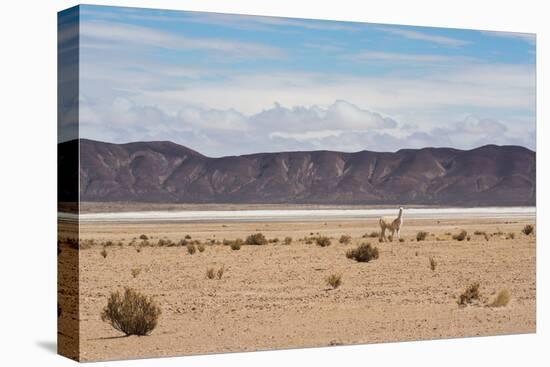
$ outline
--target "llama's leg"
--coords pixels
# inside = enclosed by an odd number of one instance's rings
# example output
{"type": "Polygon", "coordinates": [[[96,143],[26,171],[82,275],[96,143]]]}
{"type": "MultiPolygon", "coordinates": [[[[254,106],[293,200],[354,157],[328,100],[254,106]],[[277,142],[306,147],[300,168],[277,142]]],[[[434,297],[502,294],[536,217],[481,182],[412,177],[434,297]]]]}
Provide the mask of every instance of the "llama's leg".
{"type": "Polygon", "coordinates": [[[391,237],[391,242],[393,242],[394,235],[395,231],[395,228],[392,228],[391,231],[391,235],[390,239],[391,237]]]}
{"type": "Polygon", "coordinates": [[[397,238],[399,241],[400,237],[400,228],[398,228],[397,231],[397,238]]]}
{"type": "Polygon", "coordinates": [[[386,241],[385,232],[385,228],[386,230],[385,226],[381,226],[380,239],[385,242],[386,241]]]}

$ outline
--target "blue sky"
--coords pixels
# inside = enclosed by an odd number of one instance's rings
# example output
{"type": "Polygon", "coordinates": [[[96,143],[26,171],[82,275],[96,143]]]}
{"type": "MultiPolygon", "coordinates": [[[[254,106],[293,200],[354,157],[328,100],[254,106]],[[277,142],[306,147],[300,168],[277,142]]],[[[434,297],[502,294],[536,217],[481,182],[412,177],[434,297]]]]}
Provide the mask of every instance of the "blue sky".
{"type": "Polygon", "coordinates": [[[282,18],[95,6],[80,6],[80,137],[113,142],[144,140],[170,140],[190,147],[210,156],[218,156],[270,151],[325,149],[345,151],[373,150],[386,151],[429,146],[449,146],[466,149],[486,144],[513,144],[535,149],[535,36],[528,34],[282,18]]]}

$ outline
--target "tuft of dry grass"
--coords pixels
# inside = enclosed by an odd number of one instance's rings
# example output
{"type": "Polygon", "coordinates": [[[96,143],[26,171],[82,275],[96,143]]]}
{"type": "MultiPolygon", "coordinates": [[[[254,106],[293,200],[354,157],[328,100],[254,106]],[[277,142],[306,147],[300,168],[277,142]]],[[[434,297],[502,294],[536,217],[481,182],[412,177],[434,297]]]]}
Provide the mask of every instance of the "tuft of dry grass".
{"type": "Polygon", "coordinates": [[[215,277],[215,269],[213,268],[207,268],[206,273],[206,277],[209,279],[214,279],[215,277]]]}
{"type": "Polygon", "coordinates": [[[507,306],[511,299],[511,295],[510,292],[506,289],[500,291],[494,300],[490,305],[492,307],[502,307],[507,306]]]}
{"type": "Polygon", "coordinates": [[[486,233],[484,235],[484,239],[487,241],[489,241],[490,236],[486,233]]]}
{"type": "Polygon", "coordinates": [[[507,239],[515,239],[515,233],[511,232],[509,232],[506,238],[507,239]]]}
{"type": "Polygon", "coordinates": [[[197,248],[201,253],[205,251],[205,245],[201,243],[200,242],[197,246],[197,248]]]}
{"type": "Polygon", "coordinates": [[[155,303],[153,299],[142,294],[130,288],[125,288],[123,295],[118,291],[111,293],[106,306],[102,311],[101,316],[102,321],[107,322],[115,329],[127,335],[137,335],[142,336],[149,335],[157,325],[158,318],[161,313],[160,307],[155,303]]]}
{"type": "Polygon", "coordinates": [[[325,278],[326,284],[333,288],[334,289],[338,288],[342,283],[342,275],[340,274],[332,274],[325,278]]]}
{"type": "Polygon", "coordinates": [[[247,245],[266,245],[268,242],[264,235],[261,233],[257,233],[249,235],[246,239],[245,242],[247,245]]]}
{"type": "Polygon", "coordinates": [[[139,239],[143,240],[147,240],[149,239],[147,235],[143,234],[142,233],[139,237],[139,239]]]}
{"type": "Polygon", "coordinates": [[[474,300],[479,300],[480,296],[480,294],[479,290],[480,284],[476,282],[467,287],[463,293],[459,296],[458,304],[462,306],[464,306],[470,303],[474,300]]]}
{"type": "Polygon", "coordinates": [[[106,248],[103,248],[101,252],[100,253],[103,258],[106,258],[108,254],[106,250],[106,248]]]}
{"type": "Polygon", "coordinates": [[[432,257],[430,257],[429,260],[430,269],[433,271],[435,271],[437,266],[437,264],[436,260],[432,257]]]}
{"type": "Polygon", "coordinates": [[[458,241],[462,241],[467,238],[467,231],[465,230],[461,230],[459,233],[452,236],[453,239],[458,241]]]}
{"type": "Polygon", "coordinates": [[[487,233],[484,231],[476,230],[475,232],[474,230],[474,235],[484,235],[487,233]]]}
{"type": "Polygon", "coordinates": [[[522,230],[522,233],[526,234],[524,235],[529,235],[534,232],[534,226],[530,224],[526,224],[522,230]]]}
{"type": "Polygon", "coordinates": [[[352,237],[348,235],[342,235],[339,240],[339,243],[343,244],[347,244],[351,243],[352,237]]]}
{"type": "Polygon", "coordinates": [[[380,237],[380,232],[374,231],[372,231],[372,232],[364,234],[363,237],[364,238],[376,238],[380,237]]]}
{"type": "Polygon", "coordinates": [[[331,241],[329,237],[324,236],[320,236],[315,239],[316,245],[322,247],[326,247],[331,245],[331,241]]]}
{"type": "Polygon", "coordinates": [[[354,259],[358,262],[368,262],[375,259],[378,259],[379,255],[378,247],[374,247],[369,243],[363,243],[356,248],[346,251],[346,257],[350,259],[354,259]]]}
{"type": "Polygon", "coordinates": [[[133,268],[131,269],[131,273],[133,277],[134,278],[135,278],[141,273],[141,269],[139,268],[133,268]]]}
{"type": "Polygon", "coordinates": [[[404,241],[405,243],[405,239],[403,238],[399,238],[399,242],[403,243],[404,241]]]}
{"type": "Polygon", "coordinates": [[[416,236],[416,240],[419,241],[424,241],[428,235],[428,232],[423,231],[419,231],[416,236]]]}
{"type": "Polygon", "coordinates": [[[192,255],[196,252],[196,248],[194,244],[190,243],[189,243],[186,245],[187,251],[190,255],[192,255]]]}
{"type": "Polygon", "coordinates": [[[292,237],[288,236],[284,238],[283,243],[285,245],[289,245],[291,244],[293,240],[292,237]]]}
{"type": "Polygon", "coordinates": [[[224,266],[221,267],[217,270],[216,275],[217,279],[219,280],[223,277],[224,271],[224,266]]]}

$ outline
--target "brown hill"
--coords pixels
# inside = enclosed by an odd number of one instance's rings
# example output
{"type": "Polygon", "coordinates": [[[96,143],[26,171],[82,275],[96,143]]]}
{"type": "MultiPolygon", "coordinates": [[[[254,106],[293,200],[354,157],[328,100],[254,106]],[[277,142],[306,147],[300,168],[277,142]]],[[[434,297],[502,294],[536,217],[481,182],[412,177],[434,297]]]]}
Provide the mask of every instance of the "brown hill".
{"type": "MultiPolygon", "coordinates": [[[[113,144],[82,139],[80,143],[80,197],[82,201],[120,201],[198,203],[308,203],[331,204],[418,204],[472,206],[479,205],[535,205],[535,152],[522,147],[490,145],[471,150],[444,148],[405,149],[392,153],[364,151],[353,153],[326,151],[263,153],[215,158],[210,158],[188,148],[169,142],[140,142],[125,144],[113,144]]],[[[59,144],[60,165],[69,160],[63,158],[65,147],[69,149],[71,142],[59,144]]]]}

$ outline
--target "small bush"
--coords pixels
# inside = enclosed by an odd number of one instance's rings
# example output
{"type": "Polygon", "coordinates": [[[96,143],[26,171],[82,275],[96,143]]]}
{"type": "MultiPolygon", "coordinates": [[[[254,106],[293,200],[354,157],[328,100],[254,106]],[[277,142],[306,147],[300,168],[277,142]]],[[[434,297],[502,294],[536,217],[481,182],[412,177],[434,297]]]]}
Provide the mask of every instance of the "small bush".
{"type": "Polygon", "coordinates": [[[224,271],[224,266],[223,266],[219,268],[216,273],[217,279],[219,280],[223,277],[224,271]]]}
{"type": "Polygon", "coordinates": [[[502,307],[508,305],[511,299],[511,295],[509,291],[505,289],[505,290],[500,291],[495,299],[490,305],[492,307],[502,307]]]}
{"type": "Polygon", "coordinates": [[[404,238],[400,238],[399,241],[399,242],[403,243],[401,242],[405,242],[405,239],[404,238]]]}
{"type": "Polygon", "coordinates": [[[374,259],[378,259],[379,255],[378,247],[372,247],[370,243],[363,243],[355,249],[348,250],[346,253],[346,258],[354,259],[358,262],[368,262],[374,259]]]}
{"type": "Polygon", "coordinates": [[[487,241],[489,241],[489,237],[490,238],[488,234],[486,232],[484,235],[484,239],[487,241]]]}
{"type": "Polygon", "coordinates": [[[233,250],[240,250],[241,246],[242,246],[243,242],[241,239],[237,239],[233,241],[230,241],[229,245],[232,251],[233,250]]]}
{"type": "Polygon", "coordinates": [[[140,268],[133,268],[131,269],[131,273],[133,277],[134,278],[135,278],[140,274],[141,270],[140,268]]]}
{"type": "Polygon", "coordinates": [[[147,235],[143,234],[142,233],[139,237],[139,239],[143,240],[147,240],[149,239],[147,235]]]}
{"type": "Polygon", "coordinates": [[[320,246],[321,247],[326,247],[330,245],[331,243],[331,241],[329,237],[324,236],[320,236],[315,239],[316,245],[320,246]]]}
{"type": "Polygon", "coordinates": [[[467,231],[463,230],[462,230],[457,234],[452,236],[453,239],[458,241],[462,241],[467,238],[467,231]]]}
{"type": "Polygon", "coordinates": [[[480,284],[476,282],[476,283],[471,284],[459,297],[458,304],[460,305],[464,305],[468,304],[472,302],[472,300],[479,300],[480,294],[479,290],[480,284]]]}
{"type": "Polygon", "coordinates": [[[526,224],[522,230],[522,231],[525,235],[529,235],[534,232],[534,226],[530,224],[527,225],[526,224]]]}
{"type": "Polygon", "coordinates": [[[338,288],[341,285],[342,281],[342,275],[340,274],[332,274],[325,279],[325,280],[327,284],[328,285],[334,289],[338,288]]]}
{"type": "Polygon", "coordinates": [[[343,244],[347,244],[351,243],[352,237],[348,235],[342,235],[339,240],[339,243],[343,244]]]}
{"type": "Polygon", "coordinates": [[[161,311],[153,299],[141,294],[130,288],[125,288],[123,295],[118,291],[110,294],[107,305],[103,310],[101,314],[102,321],[107,322],[115,329],[122,332],[126,335],[137,335],[142,336],[150,334],[152,330],[156,327],[161,311]]]}
{"type": "Polygon", "coordinates": [[[207,278],[210,279],[214,279],[215,277],[215,269],[213,268],[207,268],[206,275],[207,278]]]}
{"type": "Polygon", "coordinates": [[[515,233],[511,232],[509,234],[508,232],[507,239],[515,239],[515,233]]]}
{"type": "Polygon", "coordinates": [[[266,245],[268,242],[264,235],[261,233],[257,233],[255,234],[249,235],[246,239],[245,243],[248,245],[266,245]]]}
{"type": "Polygon", "coordinates": [[[374,231],[372,231],[372,232],[364,234],[363,237],[364,238],[376,238],[380,237],[380,232],[374,231]]]}
{"type": "Polygon", "coordinates": [[[483,231],[476,230],[475,232],[474,230],[474,235],[484,235],[487,233],[483,231]]]}
{"type": "Polygon", "coordinates": [[[186,234],[184,238],[188,240],[190,240],[192,238],[188,233],[187,236],[186,234]]]}
{"type": "Polygon", "coordinates": [[[105,248],[104,247],[100,253],[103,258],[106,258],[108,254],[105,248]]]}
{"type": "Polygon", "coordinates": [[[292,237],[287,236],[287,237],[284,238],[283,243],[285,245],[289,245],[291,244],[293,240],[292,237]]]}
{"type": "Polygon", "coordinates": [[[419,231],[416,236],[416,240],[419,241],[424,241],[428,235],[428,232],[423,231],[419,231]]]}
{"type": "Polygon", "coordinates": [[[201,253],[205,251],[205,245],[201,243],[200,242],[197,246],[197,248],[201,253]]]}
{"type": "Polygon", "coordinates": [[[435,271],[437,266],[437,264],[436,260],[432,257],[430,257],[429,260],[430,269],[433,271],[435,271]]]}
{"type": "Polygon", "coordinates": [[[190,243],[186,245],[187,251],[190,255],[192,255],[196,252],[196,248],[194,244],[190,243]]]}

